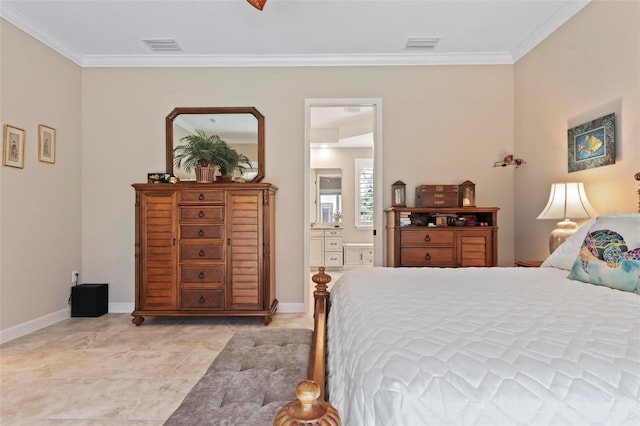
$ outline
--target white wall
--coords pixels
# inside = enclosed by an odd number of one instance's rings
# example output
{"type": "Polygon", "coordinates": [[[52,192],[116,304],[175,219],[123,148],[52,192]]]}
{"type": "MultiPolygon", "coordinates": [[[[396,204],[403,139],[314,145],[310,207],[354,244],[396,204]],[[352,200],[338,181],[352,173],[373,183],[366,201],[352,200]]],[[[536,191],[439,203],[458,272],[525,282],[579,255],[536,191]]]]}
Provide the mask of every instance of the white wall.
{"type": "Polygon", "coordinates": [[[81,127],[81,69],[77,66],[7,22],[0,18],[0,121],[25,130],[24,169],[0,166],[0,194],[2,209],[0,220],[0,341],[10,339],[40,326],[68,317],[69,309],[67,302],[70,292],[71,270],[81,270],[81,202],[82,172],[80,131],[81,127]],[[55,128],[57,132],[56,163],[52,164],[38,161],[38,127],[39,123],[55,128]]]}
{"type": "Polygon", "coordinates": [[[513,184],[511,171],[491,168],[493,162],[513,150],[513,67],[506,65],[491,66],[232,68],[83,69],[83,108],[83,230],[83,271],[89,280],[110,282],[111,303],[132,303],[134,291],[134,194],[131,183],[146,181],[146,172],[163,170],[165,162],[164,117],[177,106],[255,106],[265,117],[266,141],[266,180],[279,187],[276,197],[276,294],[281,303],[303,304],[303,277],[304,217],[304,103],[307,98],[383,98],[383,187],[389,189],[383,195],[383,206],[390,206],[390,186],[395,180],[402,179],[410,189],[424,183],[457,183],[470,179],[477,184],[478,205],[500,207],[499,256],[501,264],[508,265],[513,263],[513,184]]]}
{"type": "Polygon", "coordinates": [[[548,254],[548,235],[558,221],[552,220],[535,220],[547,201],[551,182],[585,182],[586,192],[594,208],[601,214],[637,211],[637,182],[632,178],[640,169],[640,1],[593,1],[515,65],[515,104],[516,154],[528,162],[515,172],[516,257],[520,259],[544,259],[548,254]],[[616,114],[616,164],[570,173],[567,168],[567,129],[613,112],[616,114]]]}

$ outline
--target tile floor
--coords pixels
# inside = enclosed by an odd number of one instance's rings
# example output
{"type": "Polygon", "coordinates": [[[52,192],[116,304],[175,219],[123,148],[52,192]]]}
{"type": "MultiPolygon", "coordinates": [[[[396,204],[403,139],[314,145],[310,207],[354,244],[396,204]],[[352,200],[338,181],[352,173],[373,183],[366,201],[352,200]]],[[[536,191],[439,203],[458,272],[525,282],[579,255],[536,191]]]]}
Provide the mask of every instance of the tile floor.
{"type": "MultiPolygon", "coordinates": [[[[140,327],[133,326],[130,314],[108,314],[97,318],[71,318],[9,342],[0,345],[0,425],[5,426],[73,425],[107,426],[124,425],[162,425],[206,370],[234,333],[241,328],[264,328],[259,318],[147,318],[140,327]]],[[[276,314],[270,327],[283,328],[313,328],[312,316],[300,314],[276,314]]]]}

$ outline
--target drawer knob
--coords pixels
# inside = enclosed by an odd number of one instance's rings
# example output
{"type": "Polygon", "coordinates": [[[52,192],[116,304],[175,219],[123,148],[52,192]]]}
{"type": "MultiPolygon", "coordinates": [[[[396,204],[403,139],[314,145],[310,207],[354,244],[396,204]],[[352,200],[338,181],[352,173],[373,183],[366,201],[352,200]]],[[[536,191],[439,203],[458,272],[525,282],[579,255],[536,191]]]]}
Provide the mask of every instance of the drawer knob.
{"type": "Polygon", "coordinates": [[[204,211],[200,211],[198,215],[199,218],[203,218],[205,215],[204,211]]]}
{"type": "Polygon", "coordinates": [[[203,229],[199,229],[198,236],[202,237],[203,235],[204,237],[205,233],[203,229]]]}
{"type": "Polygon", "coordinates": [[[201,279],[204,279],[205,275],[204,272],[200,272],[198,276],[200,280],[201,279]]]}
{"type": "Polygon", "coordinates": [[[202,257],[204,257],[205,253],[203,249],[202,248],[199,252],[199,256],[202,257]]]}
{"type": "Polygon", "coordinates": [[[199,299],[199,303],[201,303],[201,304],[205,302],[205,299],[202,295],[199,299]]]}
{"type": "Polygon", "coordinates": [[[425,255],[425,260],[429,261],[430,259],[431,261],[431,256],[429,252],[428,251],[425,255]]]}
{"type": "Polygon", "coordinates": [[[429,233],[428,235],[427,233],[424,239],[425,242],[430,242],[431,240],[429,233]]]}
{"type": "Polygon", "coordinates": [[[205,199],[204,195],[205,194],[201,193],[199,195],[199,200],[201,201],[205,199]]]}

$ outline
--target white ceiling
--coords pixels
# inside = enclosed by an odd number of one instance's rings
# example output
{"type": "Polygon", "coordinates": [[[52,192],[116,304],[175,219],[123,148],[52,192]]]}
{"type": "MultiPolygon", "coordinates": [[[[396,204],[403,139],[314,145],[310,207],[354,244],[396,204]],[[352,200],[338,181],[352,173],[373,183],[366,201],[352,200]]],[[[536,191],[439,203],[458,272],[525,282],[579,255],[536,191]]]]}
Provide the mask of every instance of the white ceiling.
{"type": "Polygon", "coordinates": [[[510,64],[516,61],[585,6],[590,0],[377,0],[268,0],[262,12],[241,0],[0,0],[0,15],[7,20],[80,65],[87,67],[132,66],[264,66],[474,64],[510,64]],[[155,53],[141,40],[172,38],[183,48],[181,52],[155,53]],[[405,47],[408,37],[436,37],[440,39],[434,49],[410,50],[405,47]]]}

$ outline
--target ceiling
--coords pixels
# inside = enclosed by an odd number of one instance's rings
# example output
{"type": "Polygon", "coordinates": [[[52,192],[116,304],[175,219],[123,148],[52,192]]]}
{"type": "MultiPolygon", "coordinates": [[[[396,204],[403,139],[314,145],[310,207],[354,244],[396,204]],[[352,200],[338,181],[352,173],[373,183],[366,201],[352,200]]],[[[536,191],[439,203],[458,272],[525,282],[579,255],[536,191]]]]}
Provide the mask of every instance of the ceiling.
{"type": "Polygon", "coordinates": [[[83,67],[144,66],[268,66],[377,65],[482,64],[510,64],[515,62],[585,6],[590,0],[376,0],[268,0],[262,12],[242,0],[0,0],[0,16],[83,67]],[[143,40],[174,39],[182,51],[153,52],[143,40]],[[433,48],[406,48],[407,40],[414,37],[439,39],[433,48]]]}

